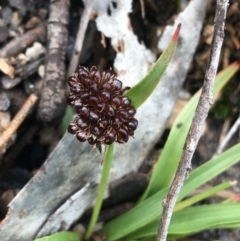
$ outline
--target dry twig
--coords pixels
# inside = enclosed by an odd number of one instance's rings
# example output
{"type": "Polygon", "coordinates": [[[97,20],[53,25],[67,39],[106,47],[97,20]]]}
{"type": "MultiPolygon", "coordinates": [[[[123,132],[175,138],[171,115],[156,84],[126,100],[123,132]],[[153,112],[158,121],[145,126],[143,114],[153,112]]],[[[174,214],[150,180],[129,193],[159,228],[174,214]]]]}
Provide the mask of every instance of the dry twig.
{"type": "Polygon", "coordinates": [[[145,19],[145,5],[143,0],[140,0],[141,10],[142,19],[145,19]]]}
{"type": "Polygon", "coordinates": [[[34,42],[40,40],[44,40],[44,38],[46,34],[46,22],[44,22],[34,29],[29,31],[24,34],[20,36],[15,38],[6,45],[0,50],[0,57],[5,58],[7,58],[16,55],[29,46],[34,42]]]}
{"type": "Polygon", "coordinates": [[[66,105],[65,103],[66,83],[65,79],[66,75],[65,66],[65,53],[67,45],[68,29],[67,29],[69,14],[69,0],[58,0],[56,1],[51,1],[49,21],[48,22],[48,48],[46,56],[45,71],[45,75],[44,80],[39,106],[38,114],[41,120],[46,124],[50,125],[54,125],[59,123],[64,114],[66,105]]]}
{"type": "Polygon", "coordinates": [[[78,33],[77,34],[73,52],[72,55],[68,71],[68,76],[72,75],[75,71],[78,65],[81,52],[84,39],[88,24],[92,11],[93,5],[95,0],[87,0],[85,6],[81,19],[79,23],[78,33]]]}
{"type": "Polygon", "coordinates": [[[36,72],[41,64],[44,62],[44,58],[39,58],[41,59],[38,59],[26,64],[19,67],[15,70],[15,74],[18,75],[13,79],[7,76],[4,76],[2,79],[2,84],[5,89],[11,89],[21,82],[23,80],[27,78],[36,72]]]}
{"type": "Polygon", "coordinates": [[[213,102],[212,91],[213,93],[213,86],[217,70],[221,48],[222,46],[224,35],[224,30],[226,13],[228,4],[228,0],[218,0],[216,10],[214,24],[214,34],[211,47],[211,52],[210,57],[205,75],[202,91],[198,105],[189,131],[186,140],[180,162],[169,192],[167,196],[163,201],[163,212],[158,232],[156,239],[158,241],[165,241],[167,236],[168,229],[173,210],[179,194],[185,180],[187,179],[189,171],[191,168],[191,160],[202,132],[203,126],[209,110],[213,102]]]}
{"type": "Polygon", "coordinates": [[[26,101],[22,107],[11,122],[5,131],[1,134],[0,145],[0,150],[5,147],[6,143],[10,140],[11,136],[13,135],[24,120],[36,102],[38,98],[35,94],[31,94],[26,101]]]}
{"type": "Polygon", "coordinates": [[[215,155],[214,156],[214,157],[220,154],[223,150],[232,137],[237,131],[240,125],[240,117],[239,117],[230,130],[226,136],[221,143],[217,150],[215,155]]]}
{"type": "Polygon", "coordinates": [[[38,59],[31,62],[21,66],[15,70],[15,72],[21,79],[22,80],[27,78],[36,72],[37,72],[37,71],[39,67],[44,61],[43,57],[38,59]]]}

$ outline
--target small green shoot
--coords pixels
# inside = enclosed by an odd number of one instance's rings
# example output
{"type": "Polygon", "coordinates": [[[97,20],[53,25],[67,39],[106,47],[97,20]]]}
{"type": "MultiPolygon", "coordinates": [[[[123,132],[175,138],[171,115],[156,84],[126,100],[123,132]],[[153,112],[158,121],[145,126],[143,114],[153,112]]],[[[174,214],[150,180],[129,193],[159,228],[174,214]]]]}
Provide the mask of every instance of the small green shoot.
{"type": "Polygon", "coordinates": [[[91,236],[96,223],[98,218],[104,196],[104,195],[107,185],[110,171],[113,158],[113,156],[114,144],[113,144],[109,146],[106,146],[105,153],[103,160],[103,168],[100,182],[97,196],[95,205],[94,206],[93,213],[91,217],[90,223],[87,230],[85,238],[87,239],[91,236]]]}

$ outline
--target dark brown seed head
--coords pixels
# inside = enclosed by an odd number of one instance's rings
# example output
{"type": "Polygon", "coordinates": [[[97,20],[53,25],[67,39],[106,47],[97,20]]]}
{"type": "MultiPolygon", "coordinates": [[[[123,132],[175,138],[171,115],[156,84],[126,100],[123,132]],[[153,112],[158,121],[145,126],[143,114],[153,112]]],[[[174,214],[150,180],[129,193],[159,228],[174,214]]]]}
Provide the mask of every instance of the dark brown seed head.
{"type": "Polygon", "coordinates": [[[91,134],[97,137],[99,137],[103,132],[102,133],[102,128],[101,128],[97,125],[92,125],[90,131],[91,129],[91,134]]]}
{"type": "Polygon", "coordinates": [[[124,96],[123,95],[122,102],[122,106],[125,107],[129,107],[131,103],[131,101],[128,97],[124,96]]]}
{"type": "Polygon", "coordinates": [[[116,96],[112,98],[111,103],[112,106],[116,108],[115,109],[119,108],[121,104],[121,98],[118,96],[116,96]]]}
{"type": "Polygon", "coordinates": [[[110,145],[115,141],[116,137],[116,130],[112,129],[108,131],[105,133],[105,144],[110,145]]]}
{"type": "Polygon", "coordinates": [[[78,117],[76,118],[75,118],[74,122],[75,122],[79,129],[84,130],[88,125],[84,120],[78,117]]]}
{"type": "Polygon", "coordinates": [[[122,82],[117,78],[112,70],[102,71],[104,70],[98,70],[95,66],[90,69],[80,66],[79,66],[75,74],[67,79],[70,89],[70,93],[66,99],[67,103],[75,109],[77,116],[70,124],[68,128],[69,133],[75,134],[77,139],[81,142],[87,141],[92,145],[98,147],[102,144],[110,145],[114,142],[122,143],[126,143],[131,135],[132,137],[138,125],[137,119],[133,118],[136,112],[135,108],[131,106],[131,100],[127,97],[122,95],[124,92],[130,89],[130,87],[122,87],[122,82]]]}
{"type": "Polygon", "coordinates": [[[76,134],[76,133],[79,129],[76,125],[75,123],[70,123],[68,127],[68,132],[71,134],[76,134]]]}
{"type": "Polygon", "coordinates": [[[102,85],[101,89],[104,91],[111,91],[112,87],[108,82],[106,82],[102,85]]]}
{"type": "Polygon", "coordinates": [[[77,138],[79,142],[85,142],[88,138],[88,134],[87,136],[86,132],[82,131],[83,132],[77,132],[76,137],[77,138]]]}

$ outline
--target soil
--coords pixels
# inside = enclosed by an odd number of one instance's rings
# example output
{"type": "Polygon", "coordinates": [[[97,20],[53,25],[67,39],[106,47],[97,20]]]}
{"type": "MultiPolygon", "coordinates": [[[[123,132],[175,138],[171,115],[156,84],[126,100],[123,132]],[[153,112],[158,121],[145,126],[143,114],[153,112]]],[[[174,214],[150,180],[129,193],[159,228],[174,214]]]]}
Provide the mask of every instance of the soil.
{"type": "MultiPolygon", "coordinates": [[[[0,72],[0,134],[7,128],[9,122],[23,106],[30,94],[34,94],[40,97],[44,88],[42,88],[42,71],[47,61],[45,53],[48,42],[46,27],[49,15],[50,1],[42,0],[30,1],[3,0],[0,4],[0,58],[5,60],[7,67],[0,72]],[[5,48],[13,39],[17,41],[10,51],[5,48]],[[26,49],[30,50],[35,45],[35,56],[27,55],[26,49]],[[21,37],[28,32],[25,40],[21,37]]],[[[5,217],[7,210],[7,205],[39,169],[60,139],[63,133],[61,129],[61,121],[66,107],[64,102],[57,114],[51,120],[42,118],[41,109],[38,104],[34,106],[18,129],[16,136],[11,138],[7,145],[6,150],[0,153],[0,221],[5,217]]],[[[199,144],[193,160],[193,167],[197,166],[212,158],[221,140],[226,134],[224,126],[228,131],[239,116],[240,96],[240,73],[238,72],[232,79],[211,111],[207,120],[204,133],[199,144]]],[[[164,29],[166,25],[171,24],[179,11],[179,6],[175,0],[144,0],[145,10],[145,15],[143,19],[141,1],[133,0],[133,10],[129,17],[134,32],[137,36],[139,41],[158,55],[156,29],[164,29]]],[[[216,2],[210,0],[208,6],[200,39],[183,87],[185,91],[193,95],[202,85],[209,55],[216,2]]],[[[97,29],[93,18],[88,25],[79,62],[79,64],[89,67],[94,65],[100,68],[107,69],[112,68],[116,53],[110,43],[110,39],[106,38],[105,48],[101,42],[101,34],[97,29]]],[[[219,71],[235,61],[240,61],[240,0],[230,0],[226,23],[225,37],[219,64],[219,71]]],[[[130,209],[143,191],[147,184],[147,180],[140,175],[136,178],[131,177],[125,180],[129,188],[136,191],[132,197],[127,195],[133,191],[121,189],[116,189],[121,193],[127,193],[125,198],[113,197],[104,204],[105,209],[100,216],[101,220],[106,221],[130,209]]],[[[80,0],[70,0],[70,15],[66,38],[66,57],[63,68],[68,67],[71,57],[80,17],[84,6],[80,0]]],[[[215,239],[232,241],[239,240],[240,235],[239,230],[215,230],[202,233],[183,240],[206,240],[215,239]]],[[[240,164],[233,167],[210,183],[212,185],[226,179],[239,180],[240,164]]],[[[150,157],[154,162],[166,139],[169,130],[168,127],[150,157]]],[[[227,147],[234,145],[239,141],[239,133],[236,133],[227,147]]],[[[232,193],[240,193],[240,183],[232,189],[232,193]]],[[[205,202],[210,203],[215,202],[215,197],[205,202]]],[[[88,220],[88,213],[81,220],[88,220]]],[[[150,170],[143,168],[144,172],[150,170]]],[[[47,106],[40,105],[43,109],[47,106]]],[[[119,188],[119,184],[114,187],[119,188]]]]}

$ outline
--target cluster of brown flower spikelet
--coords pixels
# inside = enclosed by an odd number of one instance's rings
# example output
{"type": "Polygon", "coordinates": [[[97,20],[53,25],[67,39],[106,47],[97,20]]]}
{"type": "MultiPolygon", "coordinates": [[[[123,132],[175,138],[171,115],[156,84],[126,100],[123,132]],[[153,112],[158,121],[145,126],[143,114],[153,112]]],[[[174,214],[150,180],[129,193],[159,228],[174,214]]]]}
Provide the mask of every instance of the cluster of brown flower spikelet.
{"type": "Polygon", "coordinates": [[[113,142],[124,143],[128,142],[129,136],[134,136],[134,130],[137,128],[138,122],[135,118],[133,118],[136,112],[135,108],[131,106],[131,100],[127,97],[123,95],[124,91],[131,89],[128,87],[122,88],[122,82],[118,80],[112,70],[102,71],[93,66],[90,70],[85,67],[79,66],[75,74],[67,79],[70,89],[70,93],[67,98],[67,103],[75,109],[77,115],[73,121],[70,124],[68,128],[69,133],[75,134],[77,139],[81,142],[87,141],[93,145],[99,146],[102,144],[111,145],[113,142]]]}

